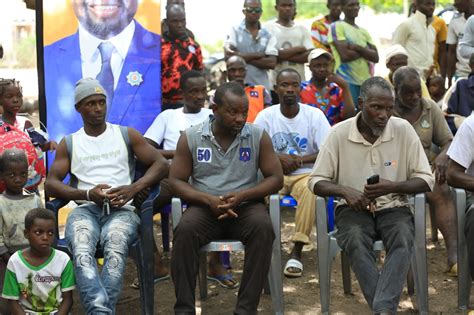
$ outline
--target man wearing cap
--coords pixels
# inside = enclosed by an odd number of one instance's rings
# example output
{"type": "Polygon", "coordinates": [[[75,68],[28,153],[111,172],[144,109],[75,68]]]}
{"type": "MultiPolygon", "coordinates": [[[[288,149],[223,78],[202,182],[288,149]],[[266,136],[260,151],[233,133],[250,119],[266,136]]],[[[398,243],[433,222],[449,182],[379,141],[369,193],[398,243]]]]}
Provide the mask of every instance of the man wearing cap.
{"type": "Polygon", "coordinates": [[[309,68],[312,74],[312,79],[301,82],[300,100],[301,102],[318,108],[323,111],[330,124],[333,125],[354,115],[355,110],[348,83],[338,75],[331,72],[334,60],[331,54],[325,50],[320,48],[313,49],[308,57],[309,68]]]}
{"type": "Polygon", "coordinates": [[[158,151],[151,146],[137,130],[105,122],[107,108],[105,90],[96,79],[86,78],[78,81],[75,88],[75,108],[82,118],[84,128],[62,139],[57,149],[56,158],[51,168],[45,184],[45,191],[48,196],[75,201],[79,204],[68,217],[65,235],[68,246],[72,255],[79,293],[87,314],[115,314],[115,306],[121,289],[128,248],[136,240],[139,219],[132,204],[134,197],[142,190],[158,182],[168,174],[168,164],[158,151]],[[149,168],[141,178],[133,182],[134,161],[133,156],[149,168]],[[105,263],[100,275],[94,257],[98,242],[103,249],[105,263]],[[69,173],[77,185],[70,186],[62,182],[69,173]]]}
{"type": "MultiPolygon", "coordinates": [[[[393,85],[393,75],[395,71],[399,68],[403,66],[408,66],[408,54],[405,48],[399,44],[396,44],[389,47],[386,52],[385,62],[387,67],[389,70],[389,74],[384,78],[393,85]]],[[[431,99],[428,89],[424,80],[420,78],[421,87],[422,93],[422,97],[427,99],[431,99]]]]}
{"type": "Polygon", "coordinates": [[[281,102],[280,104],[268,107],[258,114],[254,123],[264,128],[272,139],[274,149],[277,154],[284,173],[284,183],[280,195],[291,195],[298,203],[297,210],[295,214],[295,232],[293,237],[294,247],[286,264],[284,270],[285,275],[292,278],[301,277],[303,272],[302,253],[303,246],[311,244],[310,237],[315,220],[315,197],[306,186],[311,167],[326,136],[329,132],[330,126],[322,111],[316,108],[299,103],[299,95],[301,78],[295,69],[284,69],[277,75],[275,89],[281,102]]]}

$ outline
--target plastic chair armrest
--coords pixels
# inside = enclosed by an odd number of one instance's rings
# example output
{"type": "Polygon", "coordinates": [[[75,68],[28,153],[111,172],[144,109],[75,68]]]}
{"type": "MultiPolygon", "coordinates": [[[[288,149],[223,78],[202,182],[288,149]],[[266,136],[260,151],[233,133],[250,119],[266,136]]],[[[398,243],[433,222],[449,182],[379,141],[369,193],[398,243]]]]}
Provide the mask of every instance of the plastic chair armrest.
{"type": "Polygon", "coordinates": [[[57,198],[47,201],[45,205],[46,209],[53,211],[53,212],[57,218],[59,210],[66,205],[69,201],[70,200],[58,199],[60,198],[57,198]]]}
{"type": "Polygon", "coordinates": [[[172,197],[172,218],[173,230],[177,226],[182,216],[182,206],[181,199],[179,198],[174,197],[173,199],[172,197]]]}
{"type": "Polygon", "coordinates": [[[152,186],[149,194],[146,200],[142,203],[140,211],[140,216],[145,212],[151,211],[152,213],[153,211],[153,205],[155,201],[159,196],[161,190],[160,189],[160,185],[158,184],[153,186],[152,186]]]}

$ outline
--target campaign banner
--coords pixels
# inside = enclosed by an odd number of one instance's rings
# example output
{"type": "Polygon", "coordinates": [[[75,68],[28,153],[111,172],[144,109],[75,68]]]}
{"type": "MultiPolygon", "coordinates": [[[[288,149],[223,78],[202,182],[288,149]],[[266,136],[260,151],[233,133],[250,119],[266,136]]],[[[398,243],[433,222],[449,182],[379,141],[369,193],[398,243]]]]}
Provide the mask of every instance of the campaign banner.
{"type": "Polygon", "coordinates": [[[75,83],[82,78],[89,77],[98,79],[107,93],[107,113],[106,120],[111,123],[133,127],[143,134],[161,110],[161,75],[160,0],[37,0],[37,38],[40,115],[41,121],[45,124],[51,140],[60,141],[63,136],[78,131],[83,125],[82,119],[75,107],[75,83]]]}

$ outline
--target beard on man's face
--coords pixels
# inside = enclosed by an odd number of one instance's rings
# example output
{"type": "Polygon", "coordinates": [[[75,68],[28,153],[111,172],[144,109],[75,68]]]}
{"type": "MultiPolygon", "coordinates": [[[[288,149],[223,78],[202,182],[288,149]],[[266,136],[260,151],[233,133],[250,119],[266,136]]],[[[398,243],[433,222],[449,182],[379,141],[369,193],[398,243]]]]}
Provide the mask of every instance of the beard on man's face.
{"type": "Polygon", "coordinates": [[[91,34],[101,39],[108,39],[122,32],[129,24],[132,20],[137,10],[137,0],[118,0],[105,2],[101,0],[82,0],[74,3],[75,14],[82,26],[91,34]]]}

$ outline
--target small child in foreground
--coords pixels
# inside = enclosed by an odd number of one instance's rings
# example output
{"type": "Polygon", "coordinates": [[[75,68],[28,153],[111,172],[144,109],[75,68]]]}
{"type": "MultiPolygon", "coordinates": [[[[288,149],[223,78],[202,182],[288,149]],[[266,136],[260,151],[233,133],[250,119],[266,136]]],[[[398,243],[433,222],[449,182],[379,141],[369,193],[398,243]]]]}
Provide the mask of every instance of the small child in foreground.
{"type": "Polygon", "coordinates": [[[75,287],[75,281],[73,267],[68,255],[51,247],[55,237],[55,218],[52,212],[43,208],[37,208],[28,212],[25,218],[25,236],[29,243],[29,247],[12,255],[8,263],[5,278],[2,297],[9,300],[10,309],[14,315],[26,314],[25,315],[42,314],[67,315],[71,310],[73,302],[72,291],[75,287]]]}
{"type": "MultiPolygon", "coordinates": [[[[28,246],[28,242],[24,235],[24,219],[29,210],[43,206],[40,197],[35,194],[28,194],[23,189],[27,181],[28,173],[28,164],[26,154],[20,149],[13,148],[5,150],[0,156],[0,179],[5,183],[5,191],[0,196],[0,257],[3,261],[5,267],[11,255],[17,250],[22,249],[28,246]]],[[[0,267],[1,276],[3,276],[4,268],[0,267]]]]}
{"type": "Polygon", "coordinates": [[[42,134],[38,134],[38,131],[34,132],[33,124],[28,118],[21,116],[17,116],[23,104],[23,99],[22,88],[19,82],[14,79],[6,79],[0,78],[0,105],[3,109],[3,113],[0,118],[3,122],[24,132],[30,137],[34,145],[40,147],[42,151],[54,151],[58,144],[54,141],[48,141],[45,137],[36,143],[37,139],[31,138],[33,134],[39,139],[41,138],[42,134]]]}

